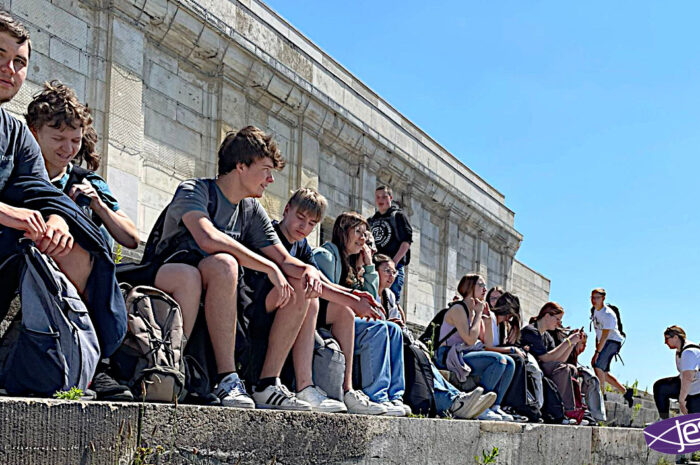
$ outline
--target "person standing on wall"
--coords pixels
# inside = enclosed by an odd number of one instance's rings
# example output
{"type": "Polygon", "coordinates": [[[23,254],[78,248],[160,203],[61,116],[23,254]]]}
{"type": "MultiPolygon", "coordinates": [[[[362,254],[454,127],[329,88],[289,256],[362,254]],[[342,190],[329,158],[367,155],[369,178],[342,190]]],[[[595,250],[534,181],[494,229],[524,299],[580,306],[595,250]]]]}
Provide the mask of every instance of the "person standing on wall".
{"type": "Polygon", "coordinates": [[[622,385],[610,372],[610,365],[613,358],[618,355],[625,338],[625,334],[622,328],[619,312],[616,307],[610,306],[605,304],[606,291],[600,287],[591,291],[591,318],[596,334],[596,341],[595,352],[592,358],[591,363],[600,382],[601,390],[605,390],[606,382],[622,393],[630,408],[633,404],[633,390],[622,385]]]}
{"type": "Polygon", "coordinates": [[[375,191],[375,202],[377,210],[375,214],[368,219],[379,254],[389,255],[396,265],[397,275],[391,289],[396,297],[397,303],[400,299],[405,278],[405,267],[410,263],[410,249],[412,241],[412,228],[406,215],[393,201],[392,189],[385,185],[379,185],[375,191]]]}

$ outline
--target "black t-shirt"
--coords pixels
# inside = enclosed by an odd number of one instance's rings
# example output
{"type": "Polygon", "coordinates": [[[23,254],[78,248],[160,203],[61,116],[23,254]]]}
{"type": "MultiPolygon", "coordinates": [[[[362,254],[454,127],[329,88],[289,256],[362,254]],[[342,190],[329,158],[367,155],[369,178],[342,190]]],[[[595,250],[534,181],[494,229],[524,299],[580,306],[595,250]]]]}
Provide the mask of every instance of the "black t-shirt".
{"type": "MultiPolygon", "coordinates": [[[[412,228],[406,215],[396,205],[392,205],[384,214],[376,213],[368,219],[375,241],[379,253],[387,255],[391,258],[395,256],[399,249],[402,242],[412,243],[412,228]]],[[[410,261],[410,249],[398,264],[408,265],[410,261]]]]}
{"type": "Polygon", "coordinates": [[[48,176],[39,146],[25,124],[22,123],[11,115],[4,109],[0,108],[0,201],[2,201],[2,192],[7,182],[11,176],[25,175],[34,176],[48,180],[48,176]]]}
{"type": "Polygon", "coordinates": [[[273,227],[283,246],[289,253],[292,257],[296,258],[306,264],[308,264],[318,268],[313,255],[313,251],[306,238],[296,242],[290,243],[281,231],[278,220],[273,220],[272,223],[273,227]]]}
{"type": "Polygon", "coordinates": [[[545,331],[542,335],[534,324],[530,324],[521,329],[520,346],[522,347],[529,346],[529,352],[539,359],[539,357],[555,348],[555,343],[551,335],[545,331]]]}

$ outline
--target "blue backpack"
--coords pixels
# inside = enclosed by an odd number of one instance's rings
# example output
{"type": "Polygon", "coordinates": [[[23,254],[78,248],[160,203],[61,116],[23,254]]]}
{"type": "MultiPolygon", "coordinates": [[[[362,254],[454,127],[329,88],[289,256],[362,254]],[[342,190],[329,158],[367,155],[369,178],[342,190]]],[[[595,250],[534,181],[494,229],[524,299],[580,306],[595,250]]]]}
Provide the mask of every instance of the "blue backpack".
{"type": "MultiPolygon", "coordinates": [[[[17,340],[0,372],[0,382],[9,394],[17,395],[30,394],[49,396],[58,391],[68,390],[74,386],[85,391],[92,378],[101,355],[97,335],[87,309],[76,289],[51,258],[39,252],[33,244],[26,241],[21,249],[20,297],[22,310],[20,331],[17,340]]],[[[13,255],[5,263],[18,257],[13,255]]]]}

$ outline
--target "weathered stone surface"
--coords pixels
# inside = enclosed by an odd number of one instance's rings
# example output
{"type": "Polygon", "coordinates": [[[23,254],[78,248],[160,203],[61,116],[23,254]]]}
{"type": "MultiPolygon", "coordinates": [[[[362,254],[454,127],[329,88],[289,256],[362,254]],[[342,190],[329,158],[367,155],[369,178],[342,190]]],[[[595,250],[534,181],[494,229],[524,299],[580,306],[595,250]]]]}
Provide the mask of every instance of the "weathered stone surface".
{"type": "Polygon", "coordinates": [[[143,447],[151,448],[153,453],[144,463],[193,464],[365,464],[369,465],[426,464],[474,464],[473,456],[499,448],[497,463],[511,465],[560,464],[590,465],[656,464],[660,456],[648,450],[640,429],[584,427],[429,419],[396,418],[271,411],[251,411],[218,407],[175,406],[152,404],[144,405],[139,423],[140,404],[110,403],[0,398],[0,463],[36,465],[43,464],[130,464],[136,449],[139,424],[143,447]]]}

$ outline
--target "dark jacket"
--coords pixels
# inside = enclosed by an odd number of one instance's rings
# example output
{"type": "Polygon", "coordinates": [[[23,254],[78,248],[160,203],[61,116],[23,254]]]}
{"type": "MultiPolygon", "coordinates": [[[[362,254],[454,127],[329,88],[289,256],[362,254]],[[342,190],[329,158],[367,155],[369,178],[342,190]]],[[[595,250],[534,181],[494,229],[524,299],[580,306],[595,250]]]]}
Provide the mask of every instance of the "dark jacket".
{"type": "MultiPolygon", "coordinates": [[[[44,217],[54,214],[61,216],[67,223],[76,244],[88,251],[93,259],[93,268],[87,282],[86,304],[89,310],[99,338],[103,356],[108,357],[119,347],[126,333],[127,325],[127,316],[125,304],[115,276],[115,266],[106,243],[98,228],[80,209],[74,201],[57,189],[47,181],[29,176],[20,176],[10,180],[2,193],[0,200],[10,205],[40,211],[44,217]]],[[[9,257],[16,249],[18,240],[23,234],[19,231],[0,227],[0,257],[9,257]]],[[[5,285],[1,292],[8,292],[5,285]]]]}
{"type": "MultiPolygon", "coordinates": [[[[373,216],[368,219],[376,244],[379,253],[387,255],[393,259],[400,247],[401,243],[405,242],[412,243],[412,228],[408,219],[404,212],[397,205],[392,204],[388,210],[382,215],[377,211],[373,216]]],[[[410,248],[409,250],[398,265],[408,265],[410,261],[410,248]]]]}

